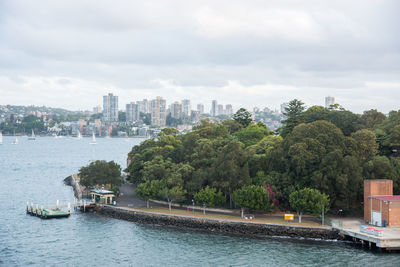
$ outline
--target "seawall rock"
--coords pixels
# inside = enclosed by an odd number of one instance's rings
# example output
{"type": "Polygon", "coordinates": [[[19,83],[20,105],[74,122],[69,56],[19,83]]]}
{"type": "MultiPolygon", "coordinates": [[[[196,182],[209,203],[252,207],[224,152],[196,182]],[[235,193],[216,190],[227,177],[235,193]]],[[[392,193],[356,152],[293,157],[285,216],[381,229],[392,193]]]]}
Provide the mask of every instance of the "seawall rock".
{"type": "Polygon", "coordinates": [[[187,228],[232,234],[239,234],[257,236],[281,236],[301,238],[306,238],[330,240],[338,240],[342,239],[337,230],[326,228],[304,227],[257,223],[235,222],[212,219],[194,218],[188,217],[149,213],[145,212],[117,208],[113,207],[105,206],[99,208],[98,213],[108,217],[130,221],[145,224],[150,224],[187,228]]]}
{"type": "Polygon", "coordinates": [[[78,200],[82,198],[82,194],[83,190],[79,183],[79,181],[77,181],[77,176],[78,175],[74,174],[70,176],[69,176],[64,179],[64,184],[70,186],[72,186],[74,191],[74,195],[78,200]]]}

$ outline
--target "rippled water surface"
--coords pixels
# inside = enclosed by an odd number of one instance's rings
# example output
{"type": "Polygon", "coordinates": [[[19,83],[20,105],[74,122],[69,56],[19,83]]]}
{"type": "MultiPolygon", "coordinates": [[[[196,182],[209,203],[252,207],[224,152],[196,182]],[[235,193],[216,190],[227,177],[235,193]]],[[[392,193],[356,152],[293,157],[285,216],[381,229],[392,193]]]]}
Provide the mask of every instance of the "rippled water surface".
{"type": "Polygon", "coordinates": [[[66,265],[111,266],[116,264],[140,266],[268,266],[283,266],[300,265],[319,266],[323,265],[346,266],[399,266],[400,254],[378,253],[365,250],[340,242],[311,241],[284,239],[266,239],[231,236],[146,225],[106,218],[93,214],[74,213],[67,219],[42,220],[25,214],[26,200],[41,204],[55,204],[57,199],[63,202],[73,201],[73,193],[71,188],[63,185],[62,180],[71,174],[77,172],[80,167],[95,159],[114,160],[124,168],[126,156],[132,146],[139,143],[141,139],[99,139],[97,145],[89,145],[90,139],[86,138],[81,140],[61,138],[40,137],[35,141],[29,141],[25,138],[19,138],[19,145],[11,145],[13,138],[5,136],[0,149],[0,265],[11,266],[39,265],[44,266],[66,265]]]}

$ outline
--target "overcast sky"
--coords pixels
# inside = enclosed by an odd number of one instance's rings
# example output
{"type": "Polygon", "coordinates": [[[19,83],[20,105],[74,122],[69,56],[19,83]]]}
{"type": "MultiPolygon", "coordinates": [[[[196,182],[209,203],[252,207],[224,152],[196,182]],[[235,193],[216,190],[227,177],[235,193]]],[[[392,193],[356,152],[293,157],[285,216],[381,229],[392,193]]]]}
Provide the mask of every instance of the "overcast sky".
{"type": "Polygon", "coordinates": [[[0,0],[0,104],[27,105],[42,105],[72,109],[89,109],[102,104],[102,95],[111,92],[119,96],[119,109],[124,109],[126,103],[144,98],[151,99],[158,95],[167,99],[167,103],[187,98],[192,100],[192,107],[201,102],[209,109],[212,98],[223,104],[231,103],[235,109],[242,107],[251,108],[255,106],[277,108],[283,102],[296,98],[303,100],[308,105],[323,105],[325,96],[334,96],[337,103],[355,112],[376,108],[383,112],[400,109],[400,1],[371,0],[299,1],[268,0],[252,1],[219,0],[203,1],[126,1],[78,0],[60,1],[0,0]]]}

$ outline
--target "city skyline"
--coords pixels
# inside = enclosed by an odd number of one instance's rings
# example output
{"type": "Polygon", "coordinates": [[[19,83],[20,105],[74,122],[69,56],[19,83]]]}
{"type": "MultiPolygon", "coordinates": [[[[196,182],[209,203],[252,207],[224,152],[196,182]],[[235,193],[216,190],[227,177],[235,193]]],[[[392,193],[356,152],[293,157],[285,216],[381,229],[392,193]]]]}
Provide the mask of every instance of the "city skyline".
{"type": "Polygon", "coordinates": [[[50,106],[78,110],[90,109],[101,102],[101,96],[111,92],[121,97],[120,106],[123,107],[132,100],[162,96],[170,103],[177,99],[190,99],[192,104],[205,103],[205,110],[210,110],[209,101],[213,99],[240,107],[267,106],[277,110],[281,104],[297,98],[309,105],[324,105],[323,98],[329,95],[335,96],[335,102],[347,109],[358,113],[375,108],[385,113],[400,109],[397,101],[400,97],[400,71],[398,63],[400,52],[400,38],[396,31],[400,22],[396,12],[400,7],[399,1],[326,1],[322,4],[315,0],[300,3],[295,1],[254,2],[208,1],[184,3],[177,1],[156,2],[150,1],[143,3],[139,1],[120,2],[97,1],[95,7],[75,1],[15,1],[3,1],[0,5],[0,37],[2,41],[0,56],[0,104],[50,106]]]}

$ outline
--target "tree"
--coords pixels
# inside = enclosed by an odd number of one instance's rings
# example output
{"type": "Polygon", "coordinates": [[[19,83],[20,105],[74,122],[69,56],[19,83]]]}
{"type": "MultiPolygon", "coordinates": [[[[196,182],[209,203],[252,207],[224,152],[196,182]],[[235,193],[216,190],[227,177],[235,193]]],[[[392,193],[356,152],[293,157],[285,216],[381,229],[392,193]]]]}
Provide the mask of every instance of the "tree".
{"type": "Polygon", "coordinates": [[[378,151],[378,145],[376,141],[376,135],[371,131],[367,129],[362,129],[352,134],[351,136],[357,143],[358,147],[358,151],[361,159],[363,160],[367,159],[376,155],[378,151]]]}
{"type": "Polygon", "coordinates": [[[120,185],[122,181],[121,176],[121,168],[118,164],[113,161],[108,162],[103,160],[97,160],[92,162],[87,166],[81,167],[79,171],[79,175],[81,184],[85,186],[105,185],[109,185],[112,187],[120,185]]]}
{"type": "Polygon", "coordinates": [[[179,131],[177,129],[173,128],[164,128],[164,130],[163,128],[159,134],[159,136],[171,135],[175,136],[179,134],[179,131]]]}
{"type": "Polygon", "coordinates": [[[310,188],[304,188],[294,192],[290,194],[289,200],[291,208],[297,211],[299,215],[299,223],[301,223],[302,214],[304,213],[316,216],[322,212],[325,213],[328,211],[329,204],[329,200],[328,196],[319,192],[318,190],[310,188]]]}
{"type": "Polygon", "coordinates": [[[152,181],[147,181],[138,185],[135,191],[136,194],[140,197],[146,200],[147,204],[147,208],[149,208],[149,201],[150,199],[154,199],[158,197],[162,188],[162,186],[159,180],[154,180],[152,181]]]}
{"type": "Polygon", "coordinates": [[[235,120],[230,119],[228,120],[224,120],[222,121],[222,125],[224,125],[228,131],[229,134],[235,134],[233,133],[237,132],[243,128],[242,124],[239,123],[235,120]]]}
{"type": "Polygon", "coordinates": [[[241,108],[233,115],[233,119],[240,124],[245,128],[246,127],[252,122],[251,113],[246,110],[247,109],[241,108]]]}
{"type": "Polygon", "coordinates": [[[379,112],[375,109],[370,109],[372,110],[364,111],[363,116],[362,114],[360,118],[360,122],[365,128],[369,129],[373,129],[374,128],[383,122],[386,118],[386,117],[383,113],[379,112]]]}
{"type": "Polygon", "coordinates": [[[220,150],[212,166],[213,174],[213,180],[212,185],[217,188],[221,190],[225,195],[229,196],[230,200],[230,207],[232,207],[232,195],[233,191],[240,187],[244,185],[248,185],[250,181],[248,166],[248,154],[244,151],[242,143],[236,140],[231,140],[220,150]]]}
{"type": "Polygon", "coordinates": [[[257,124],[250,124],[245,128],[233,134],[233,136],[237,137],[239,141],[243,143],[246,147],[253,145],[257,143],[262,139],[269,134],[268,130],[265,125],[257,124]]]}
{"type": "Polygon", "coordinates": [[[209,206],[218,206],[224,204],[226,201],[225,195],[224,197],[221,191],[218,191],[218,193],[216,188],[211,188],[208,186],[202,189],[197,193],[194,196],[194,198],[197,203],[201,203],[205,204],[209,206]]]}
{"type": "Polygon", "coordinates": [[[118,113],[118,121],[121,122],[125,122],[126,120],[126,112],[120,111],[118,113]]]}
{"type": "Polygon", "coordinates": [[[172,202],[177,201],[183,201],[185,198],[186,190],[184,189],[180,186],[175,186],[171,188],[166,187],[162,188],[159,193],[160,196],[168,201],[169,207],[170,212],[171,210],[172,202]]]}
{"type": "Polygon", "coordinates": [[[305,106],[303,102],[299,100],[295,99],[291,101],[290,101],[283,114],[285,117],[286,115],[286,120],[282,121],[285,125],[283,128],[281,132],[281,136],[284,137],[288,135],[292,131],[294,127],[301,123],[303,121],[302,116],[303,111],[305,110],[305,106]]]}
{"type": "Polygon", "coordinates": [[[241,188],[237,190],[233,193],[233,199],[236,204],[240,206],[242,210],[241,215],[243,219],[243,213],[245,207],[251,210],[260,211],[269,211],[274,207],[273,203],[270,198],[268,193],[264,187],[252,185],[248,185],[241,188]]]}

